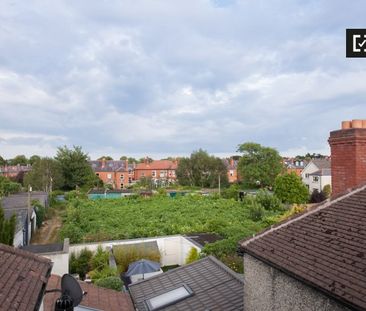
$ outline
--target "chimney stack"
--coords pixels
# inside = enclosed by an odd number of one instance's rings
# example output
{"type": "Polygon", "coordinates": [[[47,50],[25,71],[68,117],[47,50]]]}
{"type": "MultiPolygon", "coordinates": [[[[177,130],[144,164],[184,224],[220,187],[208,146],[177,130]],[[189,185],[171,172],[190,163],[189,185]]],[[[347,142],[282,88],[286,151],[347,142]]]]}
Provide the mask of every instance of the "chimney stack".
{"type": "Polygon", "coordinates": [[[104,156],[102,159],[102,163],[101,168],[104,169],[106,165],[106,159],[104,156]]]}
{"type": "Polygon", "coordinates": [[[332,196],[334,197],[350,189],[358,186],[366,182],[366,120],[354,120],[350,121],[342,121],[342,129],[330,132],[329,142],[331,150],[332,191],[332,196]]]}

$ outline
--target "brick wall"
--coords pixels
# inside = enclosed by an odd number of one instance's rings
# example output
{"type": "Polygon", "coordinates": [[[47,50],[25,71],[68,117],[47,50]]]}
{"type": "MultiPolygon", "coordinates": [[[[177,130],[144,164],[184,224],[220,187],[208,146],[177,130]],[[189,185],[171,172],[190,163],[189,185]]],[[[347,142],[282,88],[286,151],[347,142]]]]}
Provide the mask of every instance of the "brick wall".
{"type": "Polygon", "coordinates": [[[332,187],[332,196],[336,196],[344,192],[348,189],[356,187],[366,182],[366,125],[364,128],[361,122],[353,125],[353,121],[343,126],[341,130],[333,131],[330,134],[329,142],[331,149],[332,187]]]}

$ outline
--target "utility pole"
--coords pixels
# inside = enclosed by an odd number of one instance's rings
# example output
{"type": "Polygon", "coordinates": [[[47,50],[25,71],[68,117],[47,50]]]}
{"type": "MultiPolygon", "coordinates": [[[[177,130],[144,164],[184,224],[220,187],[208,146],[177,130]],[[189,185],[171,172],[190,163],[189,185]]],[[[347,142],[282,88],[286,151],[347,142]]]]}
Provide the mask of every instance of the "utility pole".
{"type": "Polygon", "coordinates": [[[32,188],[30,184],[28,187],[28,212],[26,233],[26,239],[27,237],[26,245],[28,245],[29,239],[29,226],[31,222],[31,212],[32,214],[31,208],[32,210],[31,203],[31,194],[32,188]]]}
{"type": "Polygon", "coordinates": [[[221,179],[220,172],[218,176],[219,191],[219,196],[221,196],[221,179]]]}

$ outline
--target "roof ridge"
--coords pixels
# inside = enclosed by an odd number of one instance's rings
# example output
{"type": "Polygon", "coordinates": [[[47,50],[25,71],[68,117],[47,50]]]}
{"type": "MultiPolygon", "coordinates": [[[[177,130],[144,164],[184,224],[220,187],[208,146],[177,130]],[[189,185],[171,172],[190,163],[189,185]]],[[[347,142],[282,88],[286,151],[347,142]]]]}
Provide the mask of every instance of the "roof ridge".
{"type": "Polygon", "coordinates": [[[244,283],[243,279],[238,276],[238,273],[237,273],[228,267],[222,262],[215,257],[211,255],[208,256],[204,258],[208,258],[212,261],[223,270],[232,276],[236,278],[239,282],[244,283]]]}
{"type": "Polygon", "coordinates": [[[40,256],[24,250],[0,243],[0,251],[2,251],[25,257],[28,258],[30,258],[40,262],[48,263],[52,263],[50,259],[40,256]]]}
{"type": "Polygon", "coordinates": [[[254,237],[243,242],[241,245],[243,247],[247,246],[250,243],[270,233],[274,232],[291,224],[309,216],[337,203],[353,195],[366,189],[366,185],[364,185],[352,191],[340,197],[339,197],[332,201],[329,201],[319,206],[313,210],[306,212],[300,216],[298,217],[293,218],[281,224],[263,232],[255,236],[254,237]]]}

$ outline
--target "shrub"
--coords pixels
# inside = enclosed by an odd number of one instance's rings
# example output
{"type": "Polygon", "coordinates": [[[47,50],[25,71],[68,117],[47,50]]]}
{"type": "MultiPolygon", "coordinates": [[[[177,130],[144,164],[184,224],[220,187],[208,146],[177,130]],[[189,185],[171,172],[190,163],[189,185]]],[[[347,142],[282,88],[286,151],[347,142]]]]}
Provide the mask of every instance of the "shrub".
{"type": "Polygon", "coordinates": [[[88,274],[94,283],[95,282],[98,281],[97,280],[106,278],[112,276],[117,276],[117,269],[107,266],[102,269],[103,270],[98,270],[96,269],[89,272],[88,274]]]}
{"type": "Polygon", "coordinates": [[[123,284],[120,278],[116,276],[111,276],[101,279],[97,280],[95,283],[95,285],[106,288],[113,289],[119,291],[123,290],[122,289],[122,286],[123,284]]]}
{"type": "Polygon", "coordinates": [[[191,248],[189,252],[185,261],[186,265],[187,264],[191,263],[199,259],[199,254],[196,248],[195,247],[191,247],[191,248]]]}
{"type": "Polygon", "coordinates": [[[277,176],[275,181],[274,190],[275,195],[284,203],[292,204],[296,203],[297,204],[307,203],[309,198],[308,190],[301,180],[301,178],[294,173],[286,174],[277,176]]]}
{"type": "Polygon", "coordinates": [[[261,205],[267,210],[278,211],[280,211],[284,209],[283,204],[282,204],[280,199],[279,199],[268,191],[264,190],[261,190],[257,192],[256,197],[256,201],[261,205]]]}
{"type": "Polygon", "coordinates": [[[109,253],[108,251],[104,251],[101,245],[99,245],[96,252],[92,258],[91,259],[90,266],[91,264],[91,269],[94,270],[102,271],[106,267],[109,265],[109,253]]]}
{"type": "Polygon", "coordinates": [[[80,199],[86,199],[87,197],[87,195],[83,192],[76,190],[71,190],[73,191],[66,192],[65,195],[65,200],[70,201],[77,198],[80,199]]]}
{"type": "Polygon", "coordinates": [[[239,194],[240,188],[238,184],[233,184],[229,187],[227,188],[222,191],[222,197],[228,199],[233,199],[237,200],[239,194]]]}
{"type": "Polygon", "coordinates": [[[80,252],[79,256],[72,253],[69,260],[70,272],[70,273],[74,274],[75,273],[79,274],[79,275],[81,279],[85,279],[85,275],[91,270],[91,266],[90,264],[93,253],[89,250],[85,248],[80,252]]]}
{"type": "Polygon", "coordinates": [[[134,245],[129,246],[126,245],[122,246],[114,246],[113,251],[119,272],[123,272],[127,271],[129,264],[133,262],[137,261],[141,259],[146,259],[157,262],[161,262],[160,261],[161,256],[159,251],[141,247],[138,247],[134,245]]]}
{"type": "Polygon", "coordinates": [[[310,200],[311,203],[319,203],[325,201],[327,198],[323,191],[320,192],[316,189],[315,188],[311,195],[310,200]]]}
{"type": "Polygon", "coordinates": [[[331,194],[331,186],[328,184],[324,186],[323,189],[323,193],[325,194],[326,198],[329,198],[331,194]]]}
{"type": "Polygon", "coordinates": [[[251,200],[253,201],[248,205],[249,214],[249,218],[254,221],[260,221],[264,217],[265,211],[264,207],[255,200],[251,200]]]}

